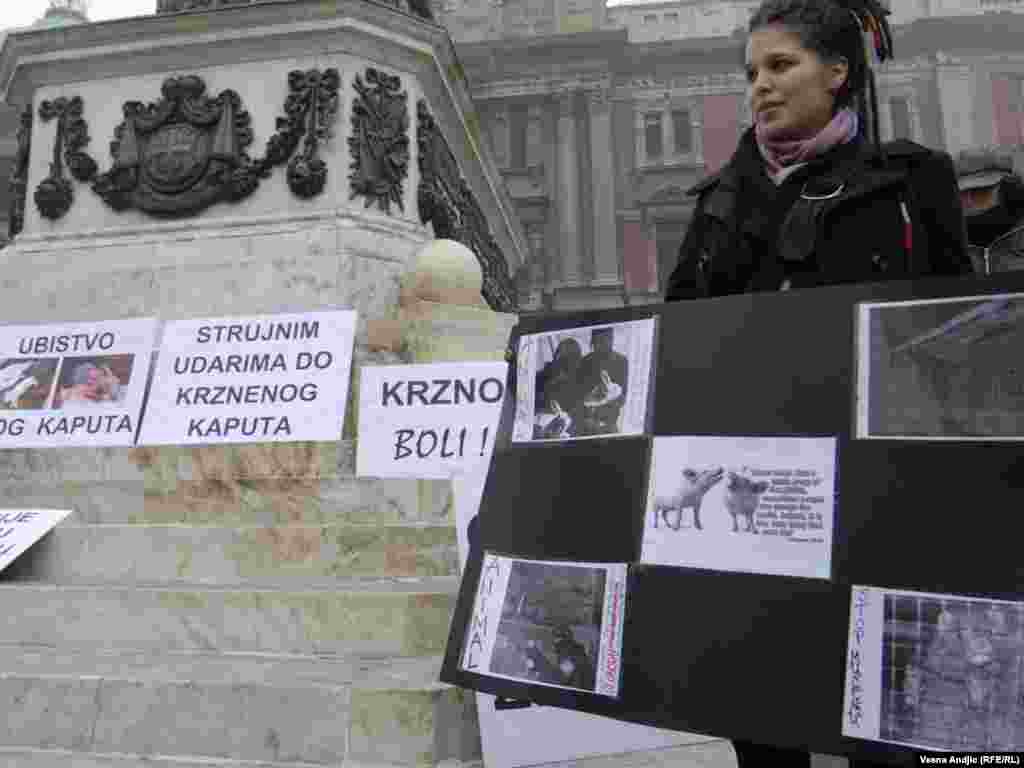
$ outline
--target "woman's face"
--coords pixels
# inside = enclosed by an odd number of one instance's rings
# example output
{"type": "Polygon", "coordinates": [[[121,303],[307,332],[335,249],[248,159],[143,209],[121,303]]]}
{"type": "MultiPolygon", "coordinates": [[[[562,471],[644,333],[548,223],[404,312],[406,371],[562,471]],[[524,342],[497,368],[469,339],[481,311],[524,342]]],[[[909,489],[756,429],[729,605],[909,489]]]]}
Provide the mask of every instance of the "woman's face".
{"type": "Polygon", "coordinates": [[[835,96],[848,76],[848,67],[845,61],[827,63],[814,51],[804,47],[798,36],[779,24],[771,24],[751,32],[746,49],[746,63],[752,113],[764,136],[771,139],[802,139],[812,137],[829,123],[833,115],[835,96]]]}

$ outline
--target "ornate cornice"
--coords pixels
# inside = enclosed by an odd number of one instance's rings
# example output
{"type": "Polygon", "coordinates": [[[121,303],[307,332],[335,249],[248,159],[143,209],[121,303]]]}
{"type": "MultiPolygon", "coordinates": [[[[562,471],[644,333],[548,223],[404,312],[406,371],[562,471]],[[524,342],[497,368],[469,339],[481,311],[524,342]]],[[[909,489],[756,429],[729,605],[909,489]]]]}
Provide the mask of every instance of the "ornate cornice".
{"type": "Polygon", "coordinates": [[[577,90],[584,91],[606,90],[611,86],[607,74],[591,75],[584,74],[556,77],[535,77],[485,81],[474,76],[474,82],[478,83],[472,90],[472,95],[475,101],[497,100],[523,96],[545,96],[558,95],[564,92],[577,90]]]}

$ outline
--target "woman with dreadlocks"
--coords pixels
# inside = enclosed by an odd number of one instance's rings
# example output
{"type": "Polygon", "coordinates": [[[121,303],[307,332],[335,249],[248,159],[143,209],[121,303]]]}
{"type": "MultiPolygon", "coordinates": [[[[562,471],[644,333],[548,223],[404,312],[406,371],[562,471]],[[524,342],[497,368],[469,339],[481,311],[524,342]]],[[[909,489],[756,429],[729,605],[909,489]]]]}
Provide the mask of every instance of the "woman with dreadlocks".
{"type": "Polygon", "coordinates": [[[696,210],[665,295],[668,301],[742,293],[970,272],[962,211],[951,157],[909,141],[879,142],[873,63],[891,58],[891,35],[879,0],[764,0],[750,20],[745,59],[754,126],[743,135],[728,165],[690,190],[697,198],[696,210]]]}
{"type": "MultiPolygon", "coordinates": [[[[891,35],[879,0],[764,0],[751,19],[744,55],[754,126],[743,135],[728,165],[689,191],[698,198],[695,213],[665,294],[668,301],[743,293],[926,276],[970,274],[963,215],[951,157],[905,140],[883,145],[879,142],[874,64],[892,57],[891,35]]],[[[790,768],[810,768],[809,753],[734,741],[739,768],[781,765],[790,768]]],[[[853,768],[866,768],[869,764],[853,761],[853,768]]]]}

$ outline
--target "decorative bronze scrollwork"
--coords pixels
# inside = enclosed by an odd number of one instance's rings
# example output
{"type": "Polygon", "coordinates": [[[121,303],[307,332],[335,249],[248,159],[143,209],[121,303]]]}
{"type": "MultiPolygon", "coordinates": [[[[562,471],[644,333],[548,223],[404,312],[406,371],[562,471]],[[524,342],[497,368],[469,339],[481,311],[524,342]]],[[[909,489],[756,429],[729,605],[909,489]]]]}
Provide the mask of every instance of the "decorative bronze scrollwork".
{"type": "Polygon", "coordinates": [[[353,85],[359,96],[353,103],[351,122],[352,133],[348,140],[351,158],[350,171],[350,200],[360,195],[366,196],[365,208],[375,203],[389,215],[392,202],[404,211],[403,183],[408,171],[409,149],[407,103],[407,92],[398,92],[401,85],[400,78],[373,68],[367,68],[365,83],[358,74],[353,85]]]}
{"type": "Polygon", "coordinates": [[[24,211],[27,192],[27,183],[33,115],[31,105],[27,105],[20,115],[20,123],[17,133],[17,150],[11,173],[9,184],[11,195],[8,232],[11,238],[20,233],[23,227],[24,211]]]}
{"type": "Polygon", "coordinates": [[[316,69],[289,72],[289,93],[284,106],[285,117],[279,117],[276,122],[276,133],[268,139],[265,156],[236,170],[233,175],[232,187],[234,199],[240,199],[255,189],[259,179],[267,177],[273,167],[288,162],[286,177],[289,187],[296,196],[308,199],[323,191],[327,175],[327,167],[318,154],[320,142],[325,142],[333,136],[332,125],[336,118],[340,77],[337,68],[328,68],[322,72],[316,69]],[[294,154],[305,134],[303,151],[298,156],[294,154]]]}
{"type": "Polygon", "coordinates": [[[96,162],[81,150],[89,141],[87,126],[82,114],[84,104],[80,96],[70,98],[60,97],[52,101],[46,100],[40,104],[39,115],[44,122],[57,118],[57,128],[49,176],[41,181],[37,187],[34,196],[37,207],[42,215],[53,220],[60,218],[68,211],[73,201],[73,189],[69,180],[64,177],[63,166],[65,161],[73,177],[78,181],[87,182],[93,179],[97,170],[96,162]],[[63,162],[61,156],[62,148],[64,152],[63,162]]]}
{"type": "Polygon", "coordinates": [[[460,170],[453,154],[424,100],[417,101],[417,133],[420,179],[417,195],[419,214],[422,223],[431,223],[436,237],[455,240],[469,247],[477,256],[483,275],[483,296],[493,310],[503,312],[515,312],[517,308],[517,294],[515,285],[509,274],[506,260],[491,233],[486,218],[460,170]]]}
{"type": "Polygon", "coordinates": [[[268,146],[268,157],[280,158],[280,163],[294,152],[305,128],[305,140],[302,152],[291,159],[287,166],[286,179],[292,192],[302,198],[310,198],[320,193],[324,186],[327,174],[326,164],[318,155],[319,143],[328,141],[333,135],[331,128],[337,112],[340,78],[337,69],[329,68],[322,73],[314,68],[305,72],[294,71],[289,74],[289,94],[285,106],[286,118],[278,120],[279,142],[274,147],[268,146]]]}

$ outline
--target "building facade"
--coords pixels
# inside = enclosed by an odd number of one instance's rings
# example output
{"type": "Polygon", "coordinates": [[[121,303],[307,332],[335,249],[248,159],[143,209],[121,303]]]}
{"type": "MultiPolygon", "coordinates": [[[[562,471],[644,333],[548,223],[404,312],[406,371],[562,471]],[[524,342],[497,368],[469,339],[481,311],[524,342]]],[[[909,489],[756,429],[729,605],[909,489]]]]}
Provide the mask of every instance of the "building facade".
{"type": "MultiPolygon", "coordinates": [[[[515,277],[522,311],[568,310],[660,301],[694,206],[685,190],[724,164],[751,121],[742,66],[744,28],[757,3],[671,0],[605,7],[602,0],[433,0],[433,14],[454,40],[478,110],[481,131],[513,199],[530,244],[530,261],[515,277]]],[[[1024,142],[1024,54],[1018,46],[1024,32],[1024,4],[1009,0],[891,0],[896,57],[880,72],[880,124],[883,138],[905,137],[950,152],[986,144],[1017,148],[1024,142]]],[[[0,111],[0,173],[13,166],[19,120],[13,108],[0,111]]],[[[81,22],[78,0],[56,0],[39,25],[81,22]]],[[[235,4],[239,0],[159,0],[158,13],[183,5],[200,7],[235,4]]],[[[8,217],[8,192],[4,189],[0,217],[8,217]]]]}
{"type": "MultiPolygon", "coordinates": [[[[434,11],[452,35],[470,83],[487,141],[519,213],[531,247],[530,262],[517,277],[522,311],[568,310],[660,301],[694,206],[685,190],[726,163],[738,139],[751,122],[742,64],[744,29],[757,3],[670,1],[606,7],[590,0],[441,0],[434,11]]],[[[1024,54],[1019,51],[1024,25],[1020,4],[1011,0],[891,0],[896,58],[879,72],[880,126],[883,139],[904,137],[955,154],[964,148],[988,144],[1017,148],[1024,140],[1024,54]]]]}

